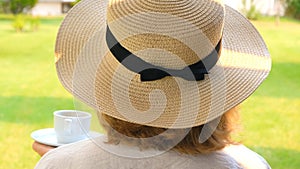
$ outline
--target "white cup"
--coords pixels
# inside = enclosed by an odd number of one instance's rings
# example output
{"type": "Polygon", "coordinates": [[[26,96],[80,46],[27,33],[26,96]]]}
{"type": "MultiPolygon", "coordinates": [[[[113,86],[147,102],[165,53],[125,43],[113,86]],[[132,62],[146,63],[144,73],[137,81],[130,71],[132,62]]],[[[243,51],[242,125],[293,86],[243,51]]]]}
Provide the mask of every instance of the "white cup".
{"type": "Polygon", "coordinates": [[[54,112],[54,127],[57,138],[58,143],[70,143],[78,141],[86,138],[90,128],[91,116],[92,115],[86,112],[75,110],[60,110],[54,112]]]}

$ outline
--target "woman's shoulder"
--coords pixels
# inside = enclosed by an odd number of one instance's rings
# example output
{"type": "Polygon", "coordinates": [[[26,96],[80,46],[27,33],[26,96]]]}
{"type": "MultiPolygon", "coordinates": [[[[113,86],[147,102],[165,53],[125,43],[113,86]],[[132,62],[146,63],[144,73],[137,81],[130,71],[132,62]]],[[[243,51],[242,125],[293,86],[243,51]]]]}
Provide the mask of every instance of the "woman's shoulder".
{"type": "Polygon", "coordinates": [[[101,158],[104,157],[100,155],[104,153],[103,152],[102,149],[97,148],[97,145],[93,143],[93,140],[83,140],[85,141],[80,141],[72,144],[64,145],[49,151],[42,157],[35,167],[37,169],[45,169],[72,168],[86,168],[84,167],[90,168],[94,168],[92,167],[88,167],[94,162],[96,163],[101,162],[101,158]]]}
{"type": "Polygon", "coordinates": [[[222,150],[225,154],[227,154],[238,162],[240,166],[241,166],[246,169],[269,169],[271,168],[267,161],[261,156],[255,152],[251,150],[245,146],[241,144],[237,144],[239,145],[230,145],[226,147],[222,150]]]}

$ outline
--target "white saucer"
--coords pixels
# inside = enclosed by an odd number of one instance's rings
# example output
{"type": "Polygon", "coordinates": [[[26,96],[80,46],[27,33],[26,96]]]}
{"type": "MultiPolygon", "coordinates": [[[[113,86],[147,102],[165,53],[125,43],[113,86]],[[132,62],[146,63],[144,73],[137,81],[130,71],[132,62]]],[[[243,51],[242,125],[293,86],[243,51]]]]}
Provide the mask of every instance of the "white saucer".
{"type": "MultiPolygon", "coordinates": [[[[47,128],[43,129],[37,130],[31,133],[31,138],[40,143],[52,146],[57,146],[66,145],[63,143],[59,143],[57,140],[54,128],[47,128]]],[[[83,140],[100,136],[103,134],[94,131],[90,131],[86,136],[87,137],[81,140],[83,140]]]]}

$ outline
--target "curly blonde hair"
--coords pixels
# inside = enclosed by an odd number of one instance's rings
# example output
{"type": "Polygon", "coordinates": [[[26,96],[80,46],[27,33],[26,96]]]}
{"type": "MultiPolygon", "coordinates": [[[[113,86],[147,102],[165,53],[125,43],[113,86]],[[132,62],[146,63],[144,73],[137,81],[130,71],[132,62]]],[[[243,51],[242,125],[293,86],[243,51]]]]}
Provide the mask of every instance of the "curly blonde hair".
{"type": "Polygon", "coordinates": [[[154,149],[163,150],[168,149],[168,145],[175,145],[172,149],[180,153],[189,154],[196,154],[207,153],[222,149],[227,145],[236,143],[232,139],[231,135],[238,127],[239,116],[237,107],[231,109],[222,115],[218,124],[216,128],[208,139],[202,143],[199,140],[200,134],[204,126],[205,125],[196,126],[191,128],[177,129],[170,129],[147,126],[132,123],[117,119],[108,115],[101,113],[99,118],[100,122],[104,129],[107,133],[108,137],[108,143],[114,144],[118,144],[121,142],[130,145],[137,146],[141,149],[156,148],[154,149]],[[185,138],[184,136],[178,143],[178,137],[183,135],[181,134],[185,134],[185,138]],[[148,138],[153,137],[151,140],[142,138],[148,138]]]}

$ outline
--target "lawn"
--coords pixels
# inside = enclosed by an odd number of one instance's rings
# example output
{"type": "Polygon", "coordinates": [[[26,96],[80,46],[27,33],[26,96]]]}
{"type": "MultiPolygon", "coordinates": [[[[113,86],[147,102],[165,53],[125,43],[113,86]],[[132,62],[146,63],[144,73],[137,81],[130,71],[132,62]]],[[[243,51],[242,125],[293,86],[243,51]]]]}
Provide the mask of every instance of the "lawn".
{"type": "MultiPolygon", "coordinates": [[[[37,129],[48,127],[52,127],[52,111],[59,109],[74,109],[74,104],[72,96],[65,91],[57,79],[54,64],[54,55],[53,53],[56,35],[61,18],[55,18],[51,19],[47,18],[41,20],[40,30],[32,32],[27,25],[25,33],[16,33],[12,28],[10,18],[0,16],[0,61],[1,65],[0,72],[0,145],[0,168],[33,168],[39,157],[31,149],[32,141],[30,137],[30,133],[37,129]]],[[[265,21],[255,21],[254,23],[262,34],[266,41],[273,58],[273,68],[269,77],[261,87],[247,100],[242,104],[242,119],[243,129],[240,137],[245,144],[265,157],[274,169],[298,169],[300,165],[300,127],[299,123],[300,119],[300,56],[299,48],[300,46],[300,23],[292,20],[283,20],[277,27],[271,19],[265,21]]]]}
{"type": "Polygon", "coordinates": [[[261,154],[269,161],[273,168],[284,169],[295,169],[300,167],[300,126],[299,124],[300,118],[300,53],[299,49],[300,45],[300,22],[293,21],[284,19],[278,27],[271,21],[260,21],[254,22],[254,24],[262,34],[269,48],[273,59],[272,70],[269,77],[263,84],[243,105],[243,114],[244,134],[245,144],[261,154]]]}
{"type": "Polygon", "coordinates": [[[72,97],[64,90],[57,79],[54,64],[53,49],[56,34],[61,18],[53,20],[43,20],[38,31],[32,33],[27,24],[26,32],[20,33],[16,33],[12,28],[10,20],[0,20],[0,61],[1,65],[0,72],[0,127],[1,131],[0,140],[0,168],[33,168],[39,158],[31,149],[32,141],[30,137],[30,133],[38,128],[52,127],[52,112],[57,109],[73,109],[72,97]]]}

